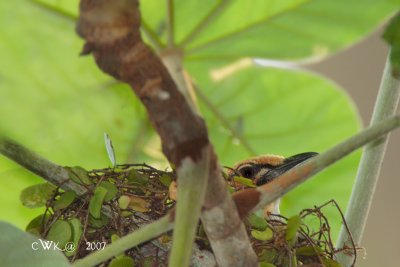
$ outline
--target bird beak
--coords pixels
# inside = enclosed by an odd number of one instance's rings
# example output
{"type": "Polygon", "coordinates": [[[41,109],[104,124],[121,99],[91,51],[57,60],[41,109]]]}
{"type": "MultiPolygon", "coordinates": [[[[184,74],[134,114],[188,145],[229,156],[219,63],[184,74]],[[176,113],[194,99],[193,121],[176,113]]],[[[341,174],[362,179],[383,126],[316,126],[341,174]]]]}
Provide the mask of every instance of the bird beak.
{"type": "Polygon", "coordinates": [[[292,156],[284,159],[284,162],[280,165],[276,166],[276,167],[271,169],[267,172],[261,177],[255,181],[256,185],[259,186],[267,183],[271,181],[289,170],[308,160],[309,159],[314,157],[318,155],[318,153],[314,152],[305,152],[307,153],[303,153],[292,156]]]}

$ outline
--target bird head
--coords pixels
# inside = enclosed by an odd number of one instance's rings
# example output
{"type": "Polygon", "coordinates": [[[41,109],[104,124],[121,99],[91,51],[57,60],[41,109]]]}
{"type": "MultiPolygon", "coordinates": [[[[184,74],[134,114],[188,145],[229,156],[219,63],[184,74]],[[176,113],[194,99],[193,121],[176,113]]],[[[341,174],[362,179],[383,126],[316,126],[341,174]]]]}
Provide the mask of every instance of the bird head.
{"type": "MultiPolygon", "coordinates": [[[[260,186],[270,182],[279,176],[296,166],[319,154],[315,152],[307,152],[288,157],[286,158],[281,156],[275,155],[263,155],[242,161],[235,165],[232,169],[228,170],[228,175],[232,177],[236,175],[241,176],[245,178],[251,179],[256,186],[260,186]]],[[[279,205],[281,200],[279,199],[264,208],[264,215],[267,216],[272,213],[273,214],[280,214],[279,205]]]]}

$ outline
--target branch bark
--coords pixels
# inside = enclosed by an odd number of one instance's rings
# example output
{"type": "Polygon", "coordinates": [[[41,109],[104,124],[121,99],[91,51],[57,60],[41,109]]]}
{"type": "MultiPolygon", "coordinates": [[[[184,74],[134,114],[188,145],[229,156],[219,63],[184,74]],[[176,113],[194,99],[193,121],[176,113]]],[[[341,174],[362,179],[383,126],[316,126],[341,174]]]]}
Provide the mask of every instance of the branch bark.
{"type": "Polygon", "coordinates": [[[61,186],[62,189],[67,190],[71,190],[75,191],[78,195],[82,195],[87,191],[85,187],[73,182],[68,182],[71,172],[71,168],[65,168],[50,161],[44,158],[32,151],[28,149],[11,139],[4,137],[0,136],[0,153],[12,160],[16,162],[22,166],[53,184],[57,186],[61,186]]]}
{"type": "MultiPolygon", "coordinates": [[[[203,120],[194,113],[165,67],[160,60],[142,41],[139,30],[140,22],[140,17],[137,0],[117,1],[98,1],[82,0],[77,31],[86,41],[82,54],[92,53],[100,69],[116,78],[129,84],[145,106],[154,127],[160,136],[162,143],[163,152],[179,174],[181,169],[188,160],[200,166],[204,163],[204,155],[209,156],[209,168],[205,170],[208,177],[208,185],[203,205],[202,220],[208,237],[211,243],[219,266],[255,266],[259,263],[252,249],[243,224],[242,224],[222,177],[217,159],[208,139],[206,127],[203,120]]],[[[201,183],[192,179],[191,183],[201,183]]],[[[181,179],[178,175],[178,184],[181,179]]]]}

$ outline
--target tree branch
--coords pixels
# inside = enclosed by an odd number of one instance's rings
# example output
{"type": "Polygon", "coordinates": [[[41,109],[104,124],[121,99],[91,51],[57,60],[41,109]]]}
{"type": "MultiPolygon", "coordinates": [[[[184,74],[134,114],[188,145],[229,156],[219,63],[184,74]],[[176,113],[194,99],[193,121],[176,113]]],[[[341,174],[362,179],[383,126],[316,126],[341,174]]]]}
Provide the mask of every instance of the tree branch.
{"type": "MultiPolygon", "coordinates": [[[[128,83],[146,107],[150,119],[154,127],[160,136],[164,153],[178,172],[178,183],[190,184],[182,181],[182,173],[189,172],[188,161],[195,174],[197,166],[210,166],[202,171],[207,175],[195,175],[200,179],[204,179],[208,176],[208,185],[205,200],[203,205],[202,220],[206,231],[220,266],[257,266],[258,260],[252,249],[244,227],[239,217],[221,174],[217,160],[209,141],[204,121],[194,112],[160,60],[142,41],[139,30],[140,22],[140,17],[137,0],[119,1],[99,1],[81,0],[80,15],[77,29],[79,34],[87,41],[82,54],[92,53],[100,69],[118,79],[128,83]],[[205,163],[209,157],[209,164],[205,163]]],[[[204,185],[204,181],[197,181],[192,179],[190,183],[195,184],[204,185]]],[[[178,194],[178,206],[181,199],[178,194]]]]}
{"type": "Polygon", "coordinates": [[[12,140],[5,137],[0,136],[0,153],[12,160],[16,162],[25,168],[38,175],[42,177],[51,183],[55,185],[60,187],[65,190],[71,190],[75,191],[78,195],[82,195],[87,192],[86,188],[74,182],[70,182],[69,178],[72,174],[72,169],[63,167],[56,164],[44,158],[32,151],[26,148],[20,144],[12,140]]]}

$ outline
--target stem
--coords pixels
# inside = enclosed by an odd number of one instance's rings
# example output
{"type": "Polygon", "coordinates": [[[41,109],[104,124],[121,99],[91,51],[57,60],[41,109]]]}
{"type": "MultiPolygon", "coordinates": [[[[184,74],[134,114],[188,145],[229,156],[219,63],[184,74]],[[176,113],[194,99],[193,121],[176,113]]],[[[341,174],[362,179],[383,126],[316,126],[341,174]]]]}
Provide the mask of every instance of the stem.
{"type": "MultiPolygon", "coordinates": [[[[370,208],[371,208],[373,197],[379,177],[380,171],[389,137],[389,135],[385,135],[367,145],[364,150],[360,163],[350,200],[346,213],[346,220],[352,234],[355,243],[360,244],[362,238],[370,208]]],[[[391,52],[389,52],[384,71],[377,99],[375,105],[370,125],[375,125],[381,121],[395,114],[400,96],[400,78],[394,76],[392,66],[390,59],[391,52]]],[[[347,232],[342,226],[337,243],[337,248],[341,248],[348,245],[349,237],[347,232]]],[[[356,255],[339,254],[339,260],[343,266],[350,266],[356,255]]]]}
{"type": "Polygon", "coordinates": [[[76,261],[73,265],[73,267],[85,267],[94,266],[110,258],[118,255],[122,253],[126,250],[133,247],[137,246],[142,243],[150,240],[172,229],[173,225],[170,215],[166,215],[158,220],[146,225],[131,233],[117,240],[111,244],[106,246],[103,250],[99,250],[81,259],[76,261]]]}
{"type": "Polygon", "coordinates": [[[5,137],[0,136],[0,153],[19,164],[25,168],[38,175],[42,177],[51,183],[58,186],[65,190],[71,190],[75,191],[79,195],[83,195],[87,191],[85,187],[79,185],[74,182],[69,181],[70,172],[69,170],[50,161],[44,158],[32,151],[26,148],[20,144],[12,140],[5,137]]]}
{"type": "Polygon", "coordinates": [[[176,212],[176,217],[173,235],[173,239],[172,248],[169,260],[169,266],[189,266],[192,253],[192,249],[194,241],[203,201],[207,186],[209,167],[209,150],[207,146],[202,152],[202,160],[195,162],[189,159],[183,160],[181,167],[177,169],[178,182],[179,186],[177,199],[176,212]]]}
{"type": "Polygon", "coordinates": [[[173,0],[167,0],[167,37],[168,47],[170,48],[174,47],[174,17],[173,0]]]}
{"type": "Polygon", "coordinates": [[[260,209],[282,196],[315,174],[323,170],[330,165],[366,144],[373,141],[400,126],[400,114],[391,118],[375,124],[330,149],[324,153],[309,160],[285,173],[269,183],[254,189],[246,189],[233,194],[233,196],[242,219],[251,211],[260,209]]]}

